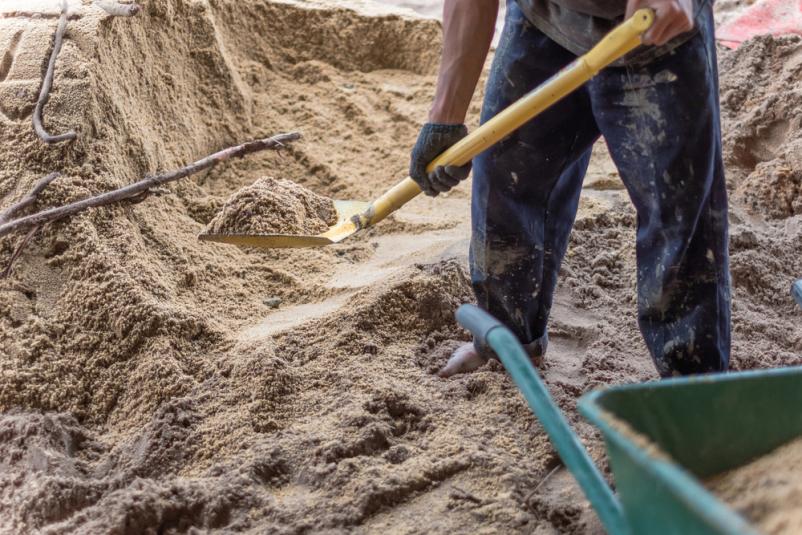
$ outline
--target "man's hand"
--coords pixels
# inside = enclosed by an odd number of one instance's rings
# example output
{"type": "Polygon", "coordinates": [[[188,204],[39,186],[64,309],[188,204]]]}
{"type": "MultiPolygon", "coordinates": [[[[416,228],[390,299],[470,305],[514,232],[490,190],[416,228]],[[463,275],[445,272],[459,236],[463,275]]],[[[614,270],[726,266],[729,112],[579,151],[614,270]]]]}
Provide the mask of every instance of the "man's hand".
{"type": "Polygon", "coordinates": [[[643,44],[660,46],[666,43],[678,35],[692,30],[694,25],[693,0],[628,0],[626,14],[627,19],[637,10],[643,8],[652,8],[655,13],[655,20],[653,25],[644,35],[643,44]]]}
{"type": "Polygon", "coordinates": [[[452,166],[439,167],[432,173],[426,173],[426,166],[446,149],[467,135],[467,130],[463,123],[475,88],[478,81],[493,37],[500,0],[445,0],[443,10],[443,50],[434,99],[429,115],[429,122],[422,128],[411,156],[410,175],[427,195],[434,196],[450,189],[466,178],[470,171],[470,163],[460,167],[452,166]]]}
{"type": "Polygon", "coordinates": [[[421,130],[416,144],[412,150],[409,173],[425,194],[433,197],[454,187],[461,181],[466,179],[471,169],[470,163],[460,167],[456,166],[439,166],[431,173],[426,172],[427,165],[444,151],[467,135],[467,127],[463,124],[448,124],[426,123],[421,130]]]}

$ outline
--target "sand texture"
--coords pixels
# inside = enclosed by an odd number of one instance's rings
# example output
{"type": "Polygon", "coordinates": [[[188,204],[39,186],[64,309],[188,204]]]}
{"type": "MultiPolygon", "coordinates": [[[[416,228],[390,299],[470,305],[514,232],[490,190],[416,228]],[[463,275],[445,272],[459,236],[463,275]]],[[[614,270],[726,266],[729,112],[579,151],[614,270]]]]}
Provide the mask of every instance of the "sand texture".
{"type": "Polygon", "coordinates": [[[745,10],[757,2],[757,0],[715,0],[715,17],[716,25],[719,26],[726,24],[739,16],[745,10]]]}
{"type": "Polygon", "coordinates": [[[802,451],[802,438],[799,438],[745,465],[725,473],[706,482],[709,489],[744,516],[762,532],[771,535],[789,535],[802,533],[802,451]]]}
{"type": "Polygon", "coordinates": [[[230,197],[220,211],[210,222],[206,229],[208,234],[269,234],[314,235],[324,232],[337,221],[337,213],[332,200],[319,195],[289,180],[265,177],[238,191],[230,197]]]}
{"type": "Polygon", "coordinates": [[[757,37],[723,59],[721,68],[733,74],[725,78],[722,88],[724,111],[730,120],[731,128],[725,132],[727,161],[731,180],[741,182],[735,189],[735,195],[751,212],[773,219],[782,219],[802,213],[802,90],[798,81],[802,78],[802,41],[797,35],[779,38],[757,37]]]}
{"type": "MultiPolygon", "coordinates": [[[[31,116],[57,19],[56,2],[9,0],[0,3],[0,207],[21,198],[43,174],[63,171],[32,209],[56,205],[186,164],[221,148],[285,131],[301,130],[304,138],[282,150],[234,160],[172,185],[142,202],[95,209],[41,229],[0,284],[0,534],[247,532],[254,533],[598,533],[598,522],[565,469],[561,469],[544,431],[498,363],[445,382],[433,374],[468,335],[453,322],[454,308],[473,299],[467,272],[470,203],[467,186],[433,200],[419,197],[388,220],[333,247],[292,250],[240,248],[196,239],[234,193],[264,176],[283,177],[328,198],[370,200],[407,175],[409,153],[434,94],[440,47],[440,23],[365,2],[342,5],[298,1],[148,0],[135,18],[113,18],[86,2],[75,1],[43,122],[52,133],[76,129],[75,143],[45,146],[31,129],[31,116]]],[[[765,38],[721,58],[725,145],[732,198],[733,368],[746,369],[802,363],[802,313],[787,294],[792,280],[802,274],[802,226],[798,190],[763,187],[760,176],[781,184],[800,170],[793,148],[800,130],[790,108],[795,85],[775,78],[795,76],[799,42],[765,38]]],[[[576,398],[596,386],[656,379],[656,374],[639,334],[636,318],[635,215],[602,143],[595,151],[552,312],[549,352],[541,374],[595,460],[605,466],[602,438],[575,412],[576,398]]],[[[6,261],[22,236],[0,238],[0,261],[6,261]]],[[[468,115],[475,126],[482,96],[479,90],[468,115]]]]}

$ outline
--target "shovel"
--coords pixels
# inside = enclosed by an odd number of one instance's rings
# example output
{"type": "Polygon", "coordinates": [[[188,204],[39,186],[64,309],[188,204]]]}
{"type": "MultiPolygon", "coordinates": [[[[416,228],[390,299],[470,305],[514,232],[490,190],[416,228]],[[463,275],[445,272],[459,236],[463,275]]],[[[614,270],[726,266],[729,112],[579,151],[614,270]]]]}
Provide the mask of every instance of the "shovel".
{"type": "MultiPolygon", "coordinates": [[[[477,155],[505,137],[589,80],[602,69],[634,49],[641,44],[641,36],[652,24],[654,15],[651,9],[641,9],[613,30],[588,52],[575,60],[554,76],[524,96],[438,156],[426,168],[430,172],[439,166],[464,165],[477,155]]],[[[326,231],[317,235],[243,234],[201,234],[198,239],[252,247],[279,248],[315,247],[337,243],[362,230],[377,224],[419,194],[421,190],[412,178],[407,177],[371,203],[359,201],[334,201],[339,220],[326,231]]]]}

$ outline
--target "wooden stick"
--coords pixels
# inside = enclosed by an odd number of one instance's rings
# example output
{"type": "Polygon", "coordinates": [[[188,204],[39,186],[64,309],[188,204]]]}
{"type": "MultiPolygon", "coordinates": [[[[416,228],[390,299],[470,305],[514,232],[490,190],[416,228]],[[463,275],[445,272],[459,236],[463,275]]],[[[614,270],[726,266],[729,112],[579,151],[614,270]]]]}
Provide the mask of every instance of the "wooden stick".
{"type": "Polygon", "coordinates": [[[528,505],[531,499],[537,492],[556,472],[560,470],[564,466],[560,460],[560,464],[557,464],[553,469],[549,471],[546,475],[524,499],[524,503],[528,505]]]}
{"type": "Polygon", "coordinates": [[[128,17],[136,15],[141,9],[139,5],[135,3],[125,4],[111,0],[94,0],[93,3],[97,6],[113,16],[121,16],[128,17]]]}
{"type": "Polygon", "coordinates": [[[301,137],[301,133],[293,132],[249,142],[222,150],[177,170],[143,179],[139,181],[117,189],[65,205],[51,208],[15,220],[0,224],[0,237],[15,231],[55,221],[70,216],[87,209],[106,205],[125,200],[143,193],[153,187],[177,180],[214,166],[228,159],[268,149],[280,149],[284,143],[294,141],[301,137]]]}
{"type": "Polygon", "coordinates": [[[72,130],[59,135],[51,135],[44,128],[42,124],[42,115],[43,109],[48,100],[53,81],[56,60],[61,48],[68,17],[68,8],[66,0],[62,0],[61,14],[59,20],[56,31],[54,43],[43,82],[33,115],[33,123],[35,131],[44,142],[48,144],[74,140],[78,135],[72,130]]]}
{"type": "Polygon", "coordinates": [[[0,225],[5,223],[12,219],[12,216],[24,208],[35,202],[38,197],[47,186],[61,175],[57,172],[54,172],[40,179],[26,196],[16,203],[11,205],[5,210],[0,213],[0,225]]]}
{"type": "Polygon", "coordinates": [[[42,226],[35,226],[28,232],[15,249],[4,270],[0,275],[0,279],[8,277],[11,273],[13,264],[36,233],[42,226]]]}

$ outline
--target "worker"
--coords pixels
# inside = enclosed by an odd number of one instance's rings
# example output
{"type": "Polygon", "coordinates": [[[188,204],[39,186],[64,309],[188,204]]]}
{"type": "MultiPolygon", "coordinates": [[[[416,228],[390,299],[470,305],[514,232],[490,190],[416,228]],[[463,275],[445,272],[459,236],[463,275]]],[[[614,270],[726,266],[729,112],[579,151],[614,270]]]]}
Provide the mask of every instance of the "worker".
{"type": "MultiPolygon", "coordinates": [[[[547,323],[560,267],[577,210],[581,187],[595,141],[602,135],[637,212],[637,246],[638,324],[661,377],[721,371],[728,367],[730,347],[730,296],[727,237],[727,202],[722,162],[717,64],[711,0],[508,0],[505,23],[487,81],[481,119],[484,123],[585,52],[626,17],[643,7],[655,12],[654,25],[643,35],[644,44],[473,160],[470,274],[478,305],[499,319],[517,335],[535,362],[545,354],[548,344],[547,323]]],[[[444,150],[467,135],[465,117],[493,37],[499,0],[445,0],[443,22],[444,44],[433,105],[411,154],[410,174],[428,196],[446,192],[468,176],[472,165],[439,167],[429,174],[425,166],[444,150]]],[[[477,369],[493,354],[474,343],[459,347],[439,374],[444,377],[477,369]]]]}

